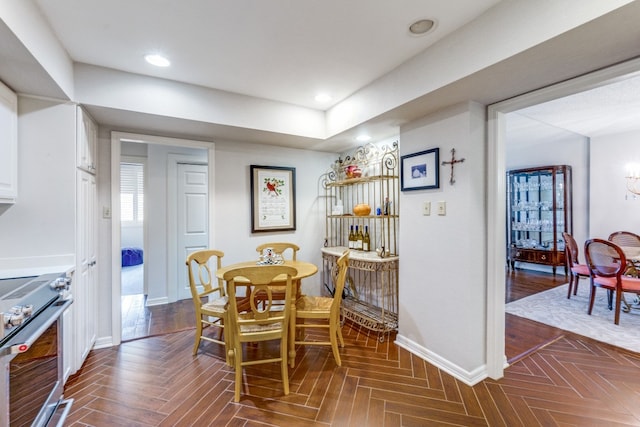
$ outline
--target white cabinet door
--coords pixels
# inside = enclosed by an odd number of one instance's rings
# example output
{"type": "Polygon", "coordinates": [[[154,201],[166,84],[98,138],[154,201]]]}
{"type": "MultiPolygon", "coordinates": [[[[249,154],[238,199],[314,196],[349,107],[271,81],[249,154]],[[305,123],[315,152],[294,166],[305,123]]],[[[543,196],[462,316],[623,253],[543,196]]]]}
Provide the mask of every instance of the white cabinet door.
{"type": "Polygon", "coordinates": [[[18,189],[17,182],[18,177],[17,170],[18,166],[17,145],[17,95],[6,86],[0,82],[0,203],[15,203],[18,189]]]}
{"type": "Polygon", "coordinates": [[[96,309],[97,305],[96,298],[97,275],[96,252],[96,181],[95,176],[85,171],[78,169],[77,174],[77,216],[76,221],[77,231],[76,246],[77,256],[75,277],[72,286],[74,298],[75,326],[75,353],[76,357],[75,370],[80,369],[96,340],[96,309]]]}
{"type": "Polygon", "coordinates": [[[79,106],[77,109],[77,150],[77,167],[95,174],[96,167],[95,164],[95,156],[97,140],[97,126],[89,115],[79,106]]]}

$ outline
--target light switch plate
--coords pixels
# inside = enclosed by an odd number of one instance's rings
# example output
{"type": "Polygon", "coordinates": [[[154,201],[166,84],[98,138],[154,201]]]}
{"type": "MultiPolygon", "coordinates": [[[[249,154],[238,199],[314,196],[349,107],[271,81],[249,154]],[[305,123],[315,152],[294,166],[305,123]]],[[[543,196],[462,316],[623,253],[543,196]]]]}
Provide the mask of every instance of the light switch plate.
{"type": "Polygon", "coordinates": [[[446,215],[446,202],[444,201],[439,201],[437,205],[438,212],[438,216],[439,215],[443,216],[446,215]]]}
{"type": "Polygon", "coordinates": [[[429,201],[425,201],[423,204],[423,215],[425,216],[429,216],[431,212],[431,202],[429,201]]]}

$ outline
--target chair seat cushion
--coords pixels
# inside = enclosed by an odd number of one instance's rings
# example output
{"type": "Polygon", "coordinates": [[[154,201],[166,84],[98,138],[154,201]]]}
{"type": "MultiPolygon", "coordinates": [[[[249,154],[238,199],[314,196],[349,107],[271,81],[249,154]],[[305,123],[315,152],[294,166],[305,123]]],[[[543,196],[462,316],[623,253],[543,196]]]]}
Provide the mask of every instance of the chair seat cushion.
{"type": "MultiPolygon", "coordinates": [[[[272,323],[254,324],[244,324],[240,323],[240,328],[241,332],[246,333],[263,332],[274,331],[278,330],[282,328],[282,322],[276,321],[272,323]]],[[[240,313],[238,318],[240,322],[244,319],[249,320],[254,319],[253,313],[240,313]]],[[[270,317],[276,316],[281,317],[277,312],[270,317]]]]}
{"type": "Polygon", "coordinates": [[[226,308],[228,301],[228,296],[218,298],[214,299],[202,305],[201,308],[204,311],[223,314],[226,310],[226,308]]]}
{"type": "Polygon", "coordinates": [[[296,302],[296,309],[304,311],[329,311],[333,302],[333,298],[324,297],[318,296],[311,296],[303,295],[296,302]]]}
{"type": "MultiPolygon", "coordinates": [[[[640,292],[640,279],[627,277],[622,277],[622,287],[625,292],[640,292]]],[[[612,289],[616,288],[617,282],[615,277],[604,277],[596,276],[594,279],[594,283],[600,286],[612,289]]]]}
{"type": "Polygon", "coordinates": [[[587,265],[583,264],[577,264],[572,267],[571,266],[571,271],[574,275],[589,276],[590,274],[589,270],[587,265]]]}

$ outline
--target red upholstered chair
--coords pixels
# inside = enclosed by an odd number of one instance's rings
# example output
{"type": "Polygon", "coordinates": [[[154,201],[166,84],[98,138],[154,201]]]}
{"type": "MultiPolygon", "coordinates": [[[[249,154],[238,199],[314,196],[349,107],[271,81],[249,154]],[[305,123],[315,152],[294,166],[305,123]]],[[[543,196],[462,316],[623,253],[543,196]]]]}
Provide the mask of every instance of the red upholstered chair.
{"type": "Polygon", "coordinates": [[[565,244],[565,251],[568,269],[570,272],[570,279],[568,289],[567,297],[569,300],[573,289],[573,295],[576,295],[578,287],[579,278],[586,278],[590,277],[589,269],[586,264],[579,264],[578,246],[573,236],[568,233],[564,232],[562,233],[565,244]]]}
{"type": "Polygon", "coordinates": [[[619,323],[621,304],[624,292],[640,293],[640,279],[626,276],[623,274],[627,266],[627,261],[624,253],[618,245],[607,240],[599,239],[590,239],[585,242],[585,252],[587,265],[590,272],[591,284],[591,288],[588,312],[591,315],[594,303],[596,288],[599,287],[609,290],[615,293],[615,313],[614,322],[617,326],[619,323]]]}

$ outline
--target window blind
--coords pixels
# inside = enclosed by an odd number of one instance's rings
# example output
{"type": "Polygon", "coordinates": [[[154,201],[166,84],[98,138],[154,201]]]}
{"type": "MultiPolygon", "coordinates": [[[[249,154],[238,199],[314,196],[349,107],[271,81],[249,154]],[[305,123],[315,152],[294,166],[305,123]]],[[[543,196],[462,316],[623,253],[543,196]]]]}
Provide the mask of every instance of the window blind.
{"type": "Polygon", "coordinates": [[[121,205],[121,221],[126,222],[142,222],[144,218],[144,165],[140,163],[123,163],[120,164],[120,183],[121,205]]]}

